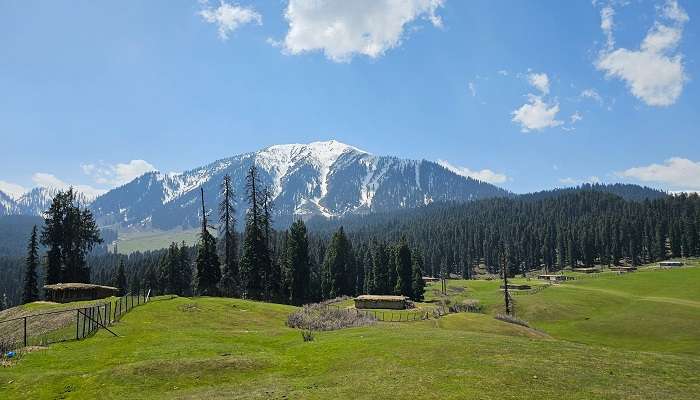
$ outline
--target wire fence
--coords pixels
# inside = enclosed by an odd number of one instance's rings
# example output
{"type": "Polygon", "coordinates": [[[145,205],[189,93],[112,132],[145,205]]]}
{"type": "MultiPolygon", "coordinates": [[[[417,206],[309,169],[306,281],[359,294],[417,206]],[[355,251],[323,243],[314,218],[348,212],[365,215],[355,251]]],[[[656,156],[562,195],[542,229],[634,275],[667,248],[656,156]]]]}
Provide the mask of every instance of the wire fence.
{"type": "Polygon", "coordinates": [[[100,329],[106,329],[116,336],[108,327],[120,320],[130,310],[149,301],[150,297],[150,290],[134,294],[129,293],[121,297],[115,298],[109,301],[86,305],[82,307],[64,309],[14,317],[0,321],[0,354],[23,347],[32,346],[43,346],[54,343],[72,340],[80,340],[92,336],[100,329]]]}

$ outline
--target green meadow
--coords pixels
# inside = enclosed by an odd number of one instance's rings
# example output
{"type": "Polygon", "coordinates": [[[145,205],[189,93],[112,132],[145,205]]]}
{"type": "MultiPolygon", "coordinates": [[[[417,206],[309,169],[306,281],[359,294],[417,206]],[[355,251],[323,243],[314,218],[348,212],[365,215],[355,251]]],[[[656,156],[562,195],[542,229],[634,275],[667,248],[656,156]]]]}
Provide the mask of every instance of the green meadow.
{"type": "MultiPolygon", "coordinates": [[[[26,353],[11,366],[0,368],[0,399],[83,399],[326,399],[330,398],[397,399],[696,399],[700,388],[700,267],[669,270],[644,270],[626,275],[602,274],[548,287],[533,294],[514,294],[516,314],[532,328],[502,322],[492,317],[503,308],[498,281],[449,281],[448,302],[479,299],[485,313],[461,313],[419,322],[381,323],[365,327],[314,333],[314,341],[304,342],[299,330],[285,327],[285,320],[295,307],[234,299],[161,297],[126,314],[113,328],[119,339],[102,330],[89,339],[55,344],[26,353]]],[[[441,299],[436,284],[427,287],[425,308],[441,299]]],[[[537,286],[542,282],[522,280],[537,286]]]]}

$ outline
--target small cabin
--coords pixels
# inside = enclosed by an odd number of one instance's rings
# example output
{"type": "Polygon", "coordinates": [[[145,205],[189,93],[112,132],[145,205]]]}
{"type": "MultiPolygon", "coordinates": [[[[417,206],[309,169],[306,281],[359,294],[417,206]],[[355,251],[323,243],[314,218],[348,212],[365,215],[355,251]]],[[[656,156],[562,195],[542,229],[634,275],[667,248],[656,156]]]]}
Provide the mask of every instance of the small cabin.
{"type": "Polygon", "coordinates": [[[597,273],[601,271],[597,268],[593,267],[586,267],[584,268],[573,268],[572,271],[582,273],[597,273]]]}
{"type": "Polygon", "coordinates": [[[356,309],[395,309],[399,310],[406,309],[407,303],[407,298],[404,296],[380,295],[360,295],[354,299],[356,309]]]}
{"type": "Polygon", "coordinates": [[[546,280],[552,282],[561,282],[574,279],[573,277],[565,275],[553,274],[540,274],[542,275],[538,275],[538,279],[542,280],[546,280]]]}
{"type": "Polygon", "coordinates": [[[439,282],[439,278],[427,276],[423,276],[422,279],[425,283],[439,282]]]}
{"type": "Polygon", "coordinates": [[[84,301],[101,299],[117,295],[119,289],[114,287],[82,283],[57,283],[59,284],[45,285],[43,288],[45,292],[46,301],[61,303],[65,303],[77,301],[84,301]]]}
{"type": "Polygon", "coordinates": [[[659,263],[659,267],[665,268],[672,267],[679,267],[684,265],[683,262],[679,261],[662,261],[660,262],[659,263]]]}

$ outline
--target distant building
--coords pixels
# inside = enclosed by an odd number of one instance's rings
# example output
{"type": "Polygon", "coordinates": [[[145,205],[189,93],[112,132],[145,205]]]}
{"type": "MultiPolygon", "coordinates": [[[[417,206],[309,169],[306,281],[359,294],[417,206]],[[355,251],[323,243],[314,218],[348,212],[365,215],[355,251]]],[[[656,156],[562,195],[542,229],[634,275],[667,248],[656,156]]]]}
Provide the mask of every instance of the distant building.
{"type": "Polygon", "coordinates": [[[593,267],[585,267],[583,268],[574,268],[571,270],[575,272],[586,273],[597,273],[601,271],[597,268],[593,267]]]}
{"type": "Polygon", "coordinates": [[[555,274],[540,274],[542,275],[538,275],[538,279],[551,281],[552,282],[560,282],[569,280],[574,279],[573,277],[565,275],[555,274]]]}
{"type": "Polygon", "coordinates": [[[95,300],[118,295],[118,289],[114,287],[80,283],[58,283],[60,284],[47,285],[43,287],[45,294],[46,300],[54,302],[63,303],[78,301],[95,300]]]}
{"type": "Polygon", "coordinates": [[[659,263],[659,267],[679,267],[684,265],[684,263],[680,261],[662,261],[660,262],[659,263]]]}
{"type": "Polygon", "coordinates": [[[435,282],[439,281],[439,278],[431,277],[427,276],[423,276],[422,279],[425,283],[428,283],[435,282]]]}
{"type": "Polygon", "coordinates": [[[360,309],[406,309],[407,303],[407,298],[404,296],[376,295],[362,295],[354,298],[355,308],[360,309]]]}

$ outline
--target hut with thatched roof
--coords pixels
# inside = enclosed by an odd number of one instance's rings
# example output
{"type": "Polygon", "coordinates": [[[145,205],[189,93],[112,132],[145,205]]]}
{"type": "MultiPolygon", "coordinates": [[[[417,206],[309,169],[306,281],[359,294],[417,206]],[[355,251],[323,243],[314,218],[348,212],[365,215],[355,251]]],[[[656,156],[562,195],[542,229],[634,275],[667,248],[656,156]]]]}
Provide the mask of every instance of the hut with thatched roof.
{"type": "Polygon", "coordinates": [[[404,296],[378,295],[360,295],[354,299],[355,304],[355,308],[360,309],[406,309],[407,303],[407,298],[404,296]]]}
{"type": "Polygon", "coordinates": [[[46,300],[54,302],[63,303],[78,301],[95,300],[118,295],[118,289],[114,287],[82,283],[57,283],[59,284],[46,285],[43,287],[46,296],[46,300]]]}

